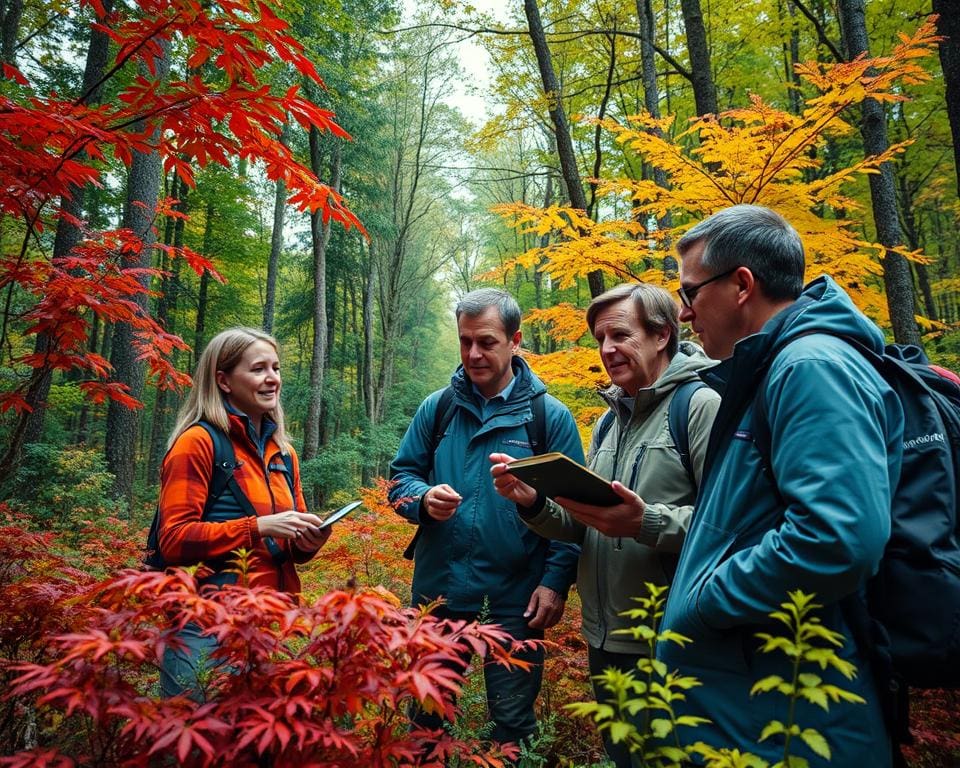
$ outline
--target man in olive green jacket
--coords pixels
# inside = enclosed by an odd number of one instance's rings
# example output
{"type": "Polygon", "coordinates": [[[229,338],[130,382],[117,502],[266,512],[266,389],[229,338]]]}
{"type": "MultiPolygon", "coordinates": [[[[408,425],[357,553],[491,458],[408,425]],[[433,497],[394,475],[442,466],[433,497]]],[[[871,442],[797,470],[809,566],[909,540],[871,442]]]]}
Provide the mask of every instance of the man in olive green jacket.
{"type": "MultiPolygon", "coordinates": [[[[491,456],[495,486],[502,495],[514,501],[525,524],[544,537],[581,544],[577,586],[582,602],[583,632],[588,643],[591,675],[598,675],[609,667],[630,671],[639,657],[649,655],[649,647],[622,631],[634,623],[619,614],[637,606],[630,598],[647,595],[645,583],[668,584],[691,517],[713,420],[720,397],[709,387],[697,388],[690,399],[687,426],[689,461],[685,467],[667,421],[671,402],[681,385],[699,380],[698,371],[715,363],[694,344],[678,341],[678,308],[668,292],[648,284],[621,285],[596,298],[588,309],[587,322],[600,347],[601,358],[613,385],[602,394],[613,414],[599,420],[587,455],[590,469],[612,482],[624,502],[612,507],[592,507],[565,499],[547,500],[506,472],[504,453],[491,456]]],[[[605,749],[619,768],[631,766],[628,750],[605,739],[605,749]]],[[[595,695],[602,701],[607,694],[595,684],[595,695]]]]}

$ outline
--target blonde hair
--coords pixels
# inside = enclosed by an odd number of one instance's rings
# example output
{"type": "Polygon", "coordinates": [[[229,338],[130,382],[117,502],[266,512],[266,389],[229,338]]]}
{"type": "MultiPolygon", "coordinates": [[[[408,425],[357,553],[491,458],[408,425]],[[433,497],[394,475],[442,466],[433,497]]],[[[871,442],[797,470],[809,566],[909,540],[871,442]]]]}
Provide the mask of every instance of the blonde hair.
{"type": "MultiPolygon", "coordinates": [[[[277,342],[273,337],[257,329],[248,327],[233,327],[220,332],[209,341],[199,359],[193,381],[193,386],[178,413],[174,428],[168,441],[168,450],[182,433],[202,419],[229,433],[229,420],[222,393],[217,383],[217,371],[232,372],[249,346],[258,341],[268,342],[279,354],[277,342]]],[[[284,454],[289,453],[291,446],[286,435],[283,410],[279,398],[276,407],[267,413],[276,426],[273,437],[284,454]]]]}

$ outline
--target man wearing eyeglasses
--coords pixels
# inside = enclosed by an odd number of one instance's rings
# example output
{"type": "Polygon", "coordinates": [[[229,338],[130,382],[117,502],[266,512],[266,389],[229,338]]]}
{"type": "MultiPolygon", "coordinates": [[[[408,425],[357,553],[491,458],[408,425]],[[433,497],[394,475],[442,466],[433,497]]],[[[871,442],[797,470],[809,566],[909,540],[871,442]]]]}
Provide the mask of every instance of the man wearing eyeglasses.
{"type": "MultiPolygon", "coordinates": [[[[790,699],[778,693],[750,694],[754,683],[773,674],[792,680],[792,669],[782,653],[760,654],[757,633],[781,634],[784,627],[768,618],[794,589],[815,593],[823,625],[849,638],[836,654],[858,667],[857,677],[849,681],[834,668],[805,670],[863,698],[866,703],[830,702],[828,711],[799,697],[792,722],[823,734],[832,749],[831,765],[890,766],[889,738],[866,654],[854,644],[845,606],[861,596],[866,580],[876,570],[889,535],[891,495],[898,481],[903,427],[903,411],[894,393],[844,335],[880,353],[884,344],[883,333],[857,309],[839,285],[826,275],[804,287],[804,251],[799,235],[787,221],[770,209],[740,204],[717,213],[692,228],[676,245],[681,259],[681,320],[691,323],[709,356],[723,361],[700,375],[723,396],[705,459],[704,479],[661,627],[692,639],[688,647],[662,642],[657,655],[669,667],[697,677],[703,685],[688,691],[681,712],[710,718],[711,723],[678,731],[682,741],[745,749],[773,763],[784,758],[782,735],[758,741],[767,722],[790,722],[790,699]],[[757,448],[757,410],[762,409],[769,427],[769,455],[765,458],[757,448]]],[[[802,737],[791,741],[790,753],[815,765],[826,765],[802,737]]]]}

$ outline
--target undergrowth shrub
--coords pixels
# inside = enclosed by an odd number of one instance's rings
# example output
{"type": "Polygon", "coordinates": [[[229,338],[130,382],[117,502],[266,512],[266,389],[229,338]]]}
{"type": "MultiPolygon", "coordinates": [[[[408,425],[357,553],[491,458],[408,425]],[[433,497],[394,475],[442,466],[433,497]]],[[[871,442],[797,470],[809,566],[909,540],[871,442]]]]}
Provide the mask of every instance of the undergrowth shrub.
{"type": "Polygon", "coordinates": [[[0,627],[4,687],[1,766],[73,765],[112,766],[144,765],[163,757],[185,766],[336,766],[411,765],[442,766],[456,754],[474,765],[496,767],[518,750],[412,726],[407,713],[415,706],[441,714],[449,722],[457,716],[453,701],[464,681],[448,662],[461,653],[490,653],[497,664],[523,665],[511,655],[508,637],[499,628],[457,621],[441,621],[423,611],[401,607],[395,597],[382,590],[334,590],[300,606],[291,596],[262,587],[230,586],[218,591],[199,587],[192,569],[174,569],[164,573],[125,570],[98,583],[53,554],[54,535],[31,534],[18,527],[0,528],[0,582],[5,596],[0,627]],[[156,682],[164,648],[177,645],[176,630],[188,621],[198,625],[219,641],[198,702],[183,696],[161,699],[156,682]],[[10,724],[30,722],[28,729],[10,724]]]}
{"type": "Polygon", "coordinates": [[[92,516],[117,515],[124,511],[122,503],[112,498],[110,492],[114,479],[113,475],[107,471],[102,452],[97,449],[36,443],[24,445],[22,460],[16,472],[0,492],[13,508],[30,514],[33,519],[60,528],[79,528],[80,521],[92,516]]]}
{"type": "MultiPolygon", "coordinates": [[[[680,728],[694,728],[709,721],[705,717],[678,715],[675,705],[686,700],[685,692],[702,684],[696,678],[669,671],[654,655],[658,642],[670,642],[685,646],[690,638],[658,628],[666,602],[667,587],[647,583],[648,598],[634,598],[639,606],[622,614],[641,623],[626,630],[616,630],[647,642],[650,655],[637,661],[636,670],[625,671],[609,668],[595,678],[606,695],[599,701],[573,703],[566,707],[576,715],[591,718],[614,743],[626,745],[640,768],[664,768],[689,764],[696,760],[712,768],[769,768],[769,762],[740,748],[707,744],[677,737],[680,728]]],[[[801,699],[827,710],[833,703],[865,704],[860,696],[825,682],[818,672],[832,667],[849,680],[856,675],[856,667],[838,656],[833,649],[843,645],[844,636],[823,626],[815,611],[822,606],[814,603],[814,596],[797,589],[770,617],[785,627],[781,634],[759,633],[760,653],[780,653],[786,657],[785,676],[768,676],[756,682],[750,695],[778,693],[789,699],[787,722],[775,720],[766,725],[757,740],[779,739],[783,746],[783,758],[776,766],[806,767],[807,761],[792,754],[791,747],[800,740],[815,754],[828,761],[832,755],[826,735],[795,721],[796,703],[801,699]]]]}

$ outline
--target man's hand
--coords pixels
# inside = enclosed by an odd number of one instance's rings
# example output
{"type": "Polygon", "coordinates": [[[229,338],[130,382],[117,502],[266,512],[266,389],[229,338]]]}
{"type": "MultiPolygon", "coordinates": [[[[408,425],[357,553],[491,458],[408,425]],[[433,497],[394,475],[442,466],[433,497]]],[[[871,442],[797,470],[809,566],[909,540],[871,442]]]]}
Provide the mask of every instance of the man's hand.
{"type": "Polygon", "coordinates": [[[528,626],[533,629],[547,629],[557,624],[563,613],[565,602],[558,592],[542,585],[536,588],[531,596],[524,614],[524,618],[529,618],[528,626]]]}
{"type": "Polygon", "coordinates": [[[612,506],[598,506],[580,503],[563,497],[558,497],[554,500],[560,504],[577,520],[583,524],[594,528],[608,537],[635,537],[640,533],[646,504],[640,497],[618,481],[611,482],[614,491],[623,499],[622,503],[612,506]]]}
{"type": "Polygon", "coordinates": [[[446,484],[441,484],[431,487],[423,496],[423,506],[427,513],[434,519],[438,521],[444,521],[452,517],[463,498],[452,487],[446,484]]]}
{"type": "Polygon", "coordinates": [[[491,473],[495,489],[501,496],[521,506],[528,507],[533,506],[537,498],[536,490],[509,473],[506,464],[514,460],[510,455],[503,453],[493,453],[488,457],[492,463],[491,473]]]}

